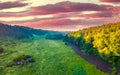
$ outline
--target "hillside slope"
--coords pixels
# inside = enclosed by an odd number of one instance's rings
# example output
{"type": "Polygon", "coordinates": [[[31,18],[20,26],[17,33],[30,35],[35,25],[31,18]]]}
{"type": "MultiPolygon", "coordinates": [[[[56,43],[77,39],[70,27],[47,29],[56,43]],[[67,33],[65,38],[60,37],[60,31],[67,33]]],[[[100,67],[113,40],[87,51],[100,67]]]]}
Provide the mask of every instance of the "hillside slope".
{"type": "Polygon", "coordinates": [[[81,48],[83,52],[90,54],[93,54],[105,60],[106,60],[111,63],[115,66],[120,66],[120,22],[116,23],[105,24],[101,26],[93,27],[81,30],[76,32],[72,32],[67,34],[66,40],[73,43],[81,48]]]}
{"type": "Polygon", "coordinates": [[[13,26],[5,24],[0,23],[0,36],[3,37],[13,37],[18,39],[25,38],[29,38],[33,36],[33,34],[40,35],[42,35],[46,33],[47,31],[35,29],[30,28],[21,26],[13,26]]]}

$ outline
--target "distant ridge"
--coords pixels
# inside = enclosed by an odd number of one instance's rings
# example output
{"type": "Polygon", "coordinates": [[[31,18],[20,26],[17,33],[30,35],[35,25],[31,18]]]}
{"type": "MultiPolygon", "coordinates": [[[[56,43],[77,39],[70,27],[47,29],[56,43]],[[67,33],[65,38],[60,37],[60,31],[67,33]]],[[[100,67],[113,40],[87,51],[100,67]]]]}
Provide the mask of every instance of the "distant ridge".
{"type": "Polygon", "coordinates": [[[0,37],[13,37],[18,39],[27,38],[33,37],[33,34],[39,35],[43,35],[48,31],[38,29],[28,28],[30,27],[18,26],[14,25],[14,26],[6,24],[0,23],[0,37]]]}

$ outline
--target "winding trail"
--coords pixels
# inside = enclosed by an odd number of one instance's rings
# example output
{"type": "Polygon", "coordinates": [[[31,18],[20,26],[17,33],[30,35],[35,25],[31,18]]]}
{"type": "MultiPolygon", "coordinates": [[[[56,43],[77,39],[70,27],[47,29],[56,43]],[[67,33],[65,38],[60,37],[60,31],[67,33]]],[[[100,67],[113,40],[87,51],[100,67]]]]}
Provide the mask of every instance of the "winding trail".
{"type": "MultiPolygon", "coordinates": [[[[93,55],[89,55],[84,53],[79,50],[81,49],[71,43],[68,43],[67,41],[68,46],[69,44],[77,54],[82,57],[86,60],[92,64],[96,66],[96,68],[100,69],[100,70],[109,74],[113,73],[112,72],[112,68],[113,66],[109,63],[108,62],[97,57],[93,55]]],[[[120,71],[119,70],[119,72],[120,72],[120,71]]]]}

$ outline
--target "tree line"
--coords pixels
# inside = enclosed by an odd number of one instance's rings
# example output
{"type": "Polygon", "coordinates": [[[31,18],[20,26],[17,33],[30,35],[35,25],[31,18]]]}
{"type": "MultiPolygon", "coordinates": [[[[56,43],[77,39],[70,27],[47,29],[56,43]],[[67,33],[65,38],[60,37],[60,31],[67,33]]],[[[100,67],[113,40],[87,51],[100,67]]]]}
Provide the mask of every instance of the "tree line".
{"type": "Polygon", "coordinates": [[[33,34],[38,35],[43,35],[48,32],[48,31],[37,29],[30,28],[22,26],[18,26],[16,25],[12,26],[7,24],[4,24],[0,23],[0,37],[13,37],[19,39],[25,38],[29,38],[33,37],[33,34]]]}
{"type": "Polygon", "coordinates": [[[114,23],[104,24],[100,26],[92,27],[81,30],[74,32],[69,32],[66,36],[66,40],[73,43],[74,44],[78,46],[82,49],[82,51],[89,54],[93,54],[111,63],[116,66],[120,66],[120,22],[116,22],[118,23],[114,23]]]}

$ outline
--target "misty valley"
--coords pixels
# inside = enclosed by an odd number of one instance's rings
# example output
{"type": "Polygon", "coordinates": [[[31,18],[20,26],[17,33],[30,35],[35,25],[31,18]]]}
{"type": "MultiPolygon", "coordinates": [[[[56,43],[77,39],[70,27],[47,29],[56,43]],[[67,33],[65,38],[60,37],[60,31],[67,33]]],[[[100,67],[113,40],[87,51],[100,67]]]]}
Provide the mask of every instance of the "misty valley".
{"type": "Polygon", "coordinates": [[[36,29],[20,26],[13,26],[5,24],[0,23],[0,75],[119,75],[120,73],[120,24],[119,22],[117,23],[110,23],[105,25],[94,27],[84,29],[79,31],[73,32],[63,32],[51,31],[36,29]]]}

